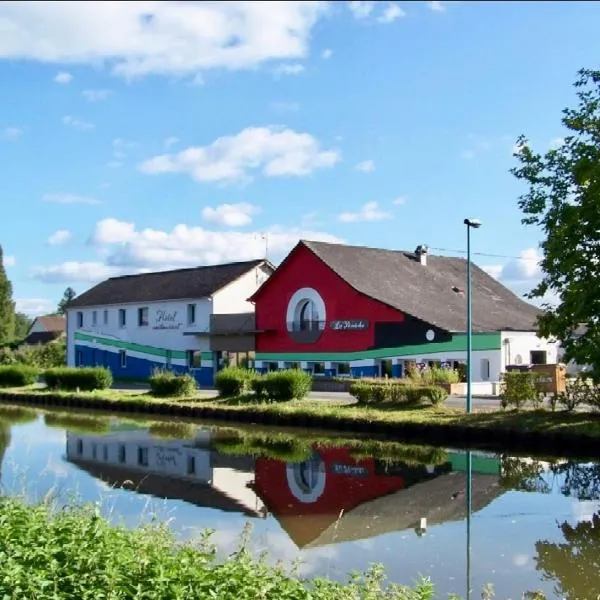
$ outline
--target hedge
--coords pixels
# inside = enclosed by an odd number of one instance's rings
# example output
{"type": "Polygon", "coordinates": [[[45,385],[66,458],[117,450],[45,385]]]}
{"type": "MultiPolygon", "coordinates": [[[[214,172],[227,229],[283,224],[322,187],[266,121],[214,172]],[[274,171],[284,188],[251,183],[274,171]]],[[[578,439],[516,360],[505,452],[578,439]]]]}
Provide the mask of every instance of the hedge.
{"type": "Polygon", "coordinates": [[[216,387],[222,397],[232,397],[239,396],[253,392],[257,399],[276,401],[285,401],[293,399],[302,399],[307,395],[312,386],[312,376],[307,372],[296,369],[273,371],[262,375],[257,372],[234,367],[224,369],[218,373],[215,379],[216,387]]]}
{"type": "Polygon", "coordinates": [[[252,380],[256,376],[255,372],[245,369],[237,367],[227,367],[218,372],[215,378],[215,386],[218,391],[220,396],[225,397],[231,397],[243,395],[251,391],[252,380]]]}
{"type": "Polygon", "coordinates": [[[20,387],[34,384],[36,382],[39,375],[39,370],[35,367],[24,365],[12,365],[8,366],[0,366],[0,387],[20,387]]]}
{"type": "Polygon", "coordinates": [[[156,369],[153,373],[149,380],[151,392],[154,396],[162,397],[191,396],[195,394],[197,390],[197,383],[194,377],[189,374],[178,374],[170,370],[156,369]]]}
{"type": "Polygon", "coordinates": [[[438,386],[428,386],[408,385],[404,382],[396,381],[374,382],[358,382],[351,385],[350,390],[350,394],[361,404],[367,405],[396,404],[412,404],[420,402],[424,399],[428,401],[433,405],[438,405],[444,402],[448,395],[444,389],[438,386]]]}
{"type": "Polygon", "coordinates": [[[48,389],[57,390],[74,391],[78,389],[82,391],[90,391],[109,388],[113,382],[112,372],[106,368],[98,367],[81,368],[75,367],[65,367],[49,369],[44,372],[44,378],[48,389]]]}

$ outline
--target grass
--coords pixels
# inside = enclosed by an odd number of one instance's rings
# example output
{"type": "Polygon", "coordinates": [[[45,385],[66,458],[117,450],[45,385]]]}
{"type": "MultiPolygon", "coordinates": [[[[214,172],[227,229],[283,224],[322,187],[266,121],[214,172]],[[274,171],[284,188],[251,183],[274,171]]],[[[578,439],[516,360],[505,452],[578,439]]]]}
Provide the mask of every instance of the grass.
{"type": "Polygon", "coordinates": [[[173,407],[174,415],[188,408],[216,409],[234,420],[251,421],[267,415],[284,418],[289,424],[334,429],[339,425],[345,429],[360,425],[362,432],[383,423],[392,431],[395,425],[403,435],[410,428],[432,431],[459,429],[464,432],[494,432],[512,437],[520,433],[535,433],[542,437],[550,438],[556,434],[581,439],[600,439],[600,415],[594,413],[536,410],[529,410],[517,412],[509,410],[485,411],[466,414],[462,409],[424,405],[388,408],[358,406],[344,401],[308,399],[275,403],[259,402],[247,397],[220,399],[201,393],[195,396],[175,399],[153,397],[150,393],[138,390],[111,390],[75,393],[67,392],[50,392],[42,388],[30,387],[3,390],[6,399],[25,400],[34,396],[49,396],[60,399],[74,398],[106,401],[110,404],[102,407],[110,410],[112,404],[125,402],[138,405],[139,410],[156,405],[166,405],[173,407]]]}
{"type": "Polygon", "coordinates": [[[200,600],[216,598],[220,600],[280,599],[299,600],[347,600],[364,599],[431,600],[434,596],[433,586],[425,580],[411,589],[394,585],[386,586],[382,568],[374,567],[365,574],[351,577],[347,583],[338,583],[322,578],[302,579],[280,566],[272,566],[263,558],[255,559],[250,555],[243,537],[238,550],[224,562],[217,562],[215,549],[210,543],[210,532],[205,532],[196,543],[178,543],[165,526],[151,525],[131,530],[110,525],[100,514],[97,506],[69,507],[58,510],[47,502],[30,507],[16,499],[1,498],[0,503],[0,520],[3,526],[0,542],[0,596],[6,600],[30,600],[42,598],[57,600],[94,600],[101,598],[116,600],[200,600]]]}

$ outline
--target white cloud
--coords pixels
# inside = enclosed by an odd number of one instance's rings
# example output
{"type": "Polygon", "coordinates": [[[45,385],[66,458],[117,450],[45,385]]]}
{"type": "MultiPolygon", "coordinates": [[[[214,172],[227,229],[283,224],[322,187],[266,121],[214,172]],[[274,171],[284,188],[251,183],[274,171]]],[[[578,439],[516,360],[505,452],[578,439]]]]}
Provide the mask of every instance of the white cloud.
{"type": "Polygon", "coordinates": [[[179,138],[173,136],[166,138],[164,141],[164,146],[167,150],[179,142],[179,138]]]}
{"type": "Polygon", "coordinates": [[[83,204],[94,205],[101,204],[100,200],[93,198],[74,194],[64,193],[47,193],[42,198],[43,202],[48,202],[62,204],[83,204]]]}
{"type": "Polygon", "coordinates": [[[91,102],[95,102],[105,100],[113,93],[112,90],[104,89],[91,89],[89,90],[83,90],[81,93],[83,97],[87,100],[91,102]]]}
{"type": "Polygon", "coordinates": [[[11,141],[17,140],[18,138],[22,136],[23,132],[22,128],[16,127],[8,127],[1,131],[0,132],[0,138],[11,141]]]}
{"type": "Polygon", "coordinates": [[[68,115],[62,118],[62,123],[65,125],[73,128],[80,131],[87,131],[93,129],[95,126],[91,123],[72,116],[68,115]]]}
{"type": "Polygon", "coordinates": [[[291,63],[289,64],[283,64],[278,66],[274,69],[274,73],[281,75],[297,75],[305,71],[305,67],[301,64],[297,63],[291,63]]]}
{"type": "Polygon", "coordinates": [[[202,211],[202,215],[203,219],[209,222],[229,227],[238,227],[247,225],[251,223],[253,215],[261,210],[257,207],[248,203],[241,203],[237,204],[224,204],[220,205],[215,208],[211,207],[205,207],[202,211]]]}
{"type": "Polygon", "coordinates": [[[407,198],[402,196],[399,196],[392,201],[392,204],[397,205],[404,205],[406,202],[407,198]]]}
{"type": "Polygon", "coordinates": [[[12,267],[16,265],[16,259],[14,256],[10,255],[5,255],[3,258],[3,263],[5,267],[12,267]]]}
{"type": "Polygon", "coordinates": [[[379,221],[392,218],[392,214],[381,210],[377,202],[369,202],[364,204],[359,212],[351,213],[353,212],[344,212],[339,215],[339,220],[346,223],[370,221],[379,221]]]}
{"type": "Polygon", "coordinates": [[[321,57],[326,60],[330,59],[333,55],[333,50],[328,48],[322,51],[321,57]]]}
{"type": "Polygon", "coordinates": [[[52,235],[51,234],[46,242],[50,245],[60,245],[66,243],[71,237],[71,232],[65,229],[61,229],[56,231],[52,235]]]}
{"type": "Polygon", "coordinates": [[[0,3],[0,22],[2,26],[0,58],[37,60],[43,63],[105,65],[114,73],[126,77],[160,74],[192,75],[199,71],[216,68],[235,70],[254,68],[270,60],[291,60],[306,57],[312,27],[327,9],[326,3],[305,1],[273,2],[93,2],[85,3],[49,1],[35,2],[0,3]]]}
{"type": "Polygon", "coordinates": [[[355,169],[362,172],[367,173],[373,172],[375,169],[375,165],[374,160],[370,159],[358,163],[355,167],[355,169]]]}
{"type": "Polygon", "coordinates": [[[369,16],[373,10],[376,2],[370,1],[352,1],[348,3],[348,6],[351,11],[356,19],[363,19],[369,16]]]}
{"type": "Polygon", "coordinates": [[[503,269],[503,265],[499,265],[495,264],[497,265],[484,265],[480,267],[491,276],[495,278],[496,279],[500,279],[503,269]]]}
{"type": "Polygon", "coordinates": [[[249,127],[233,136],[220,137],[208,146],[198,147],[190,147],[176,154],[166,154],[153,157],[140,165],[140,169],[147,174],[176,173],[188,173],[197,181],[207,182],[244,180],[248,178],[251,171],[259,171],[267,177],[296,176],[308,175],[316,169],[333,167],[339,160],[339,153],[334,150],[321,150],[318,141],[308,133],[299,133],[289,129],[280,129],[272,127],[249,127]]]}
{"type": "Polygon", "coordinates": [[[499,278],[506,282],[533,282],[540,278],[541,274],[540,263],[541,255],[538,249],[534,248],[528,248],[519,253],[519,257],[508,262],[503,268],[499,278]]]}
{"type": "Polygon", "coordinates": [[[213,231],[198,226],[176,225],[170,232],[151,229],[136,229],[134,224],[112,219],[99,220],[91,237],[92,242],[98,245],[104,256],[104,261],[76,262],[72,261],[50,266],[37,266],[32,273],[34,278],[51,283],[95,282],[116,275],[224,262],[228,261],[245,260],[264,257],[265,247],[264,235],[268,235],[269,259],[281,258],[301,239],[341,242],[345,241],[330,234],[320,231],[272,226],[261,232],[213,231]]]}
{"type": "Polygon", "coordinates": [[[17,298],[15,301],[16,307],[16,311],[32,316],[37,316],[47,314],[55,310],[56,304],[45,298],[17,298]]]}
{"type": "Polygon", "coordinates": [[[427,4],[430,9],[431,10],[435,12],[443,12],[447,9],[446,8],[442,3],[441,1],[437,0],[431,0],[427,2],[427,4]]]}
{"type": "MultiPolygon", "coordinates": [[[[67,84],[71,82],[73,78],[71,74],[67,72],[61,71],[54,77],[54,82],[61,84],[67,84]]],[[[4,56],[3,55],[2,49],[0,46],[0,57],[4,56]]],[[[0,8],[0,17],[2,16],[2,12],[0,8]]]]}
{"type": "Polygon", "coordinates": [[[390,23],[401,17],[406,17],[406,12],[399,7],[398,4],[390,2],[383,12],[378,18],[377,20],[382,23],[390,23]]]}

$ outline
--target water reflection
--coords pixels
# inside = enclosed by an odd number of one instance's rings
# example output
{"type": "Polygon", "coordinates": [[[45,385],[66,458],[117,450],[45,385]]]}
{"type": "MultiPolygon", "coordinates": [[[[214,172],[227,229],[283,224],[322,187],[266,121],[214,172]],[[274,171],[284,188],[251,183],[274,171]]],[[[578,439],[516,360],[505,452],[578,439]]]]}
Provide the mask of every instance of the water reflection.
{"type": "MultiPolygon", "coordinates": [[[[42,460],[61,465],[66,492],[77,488],[84,500],[95,499],[100,484],[117,502],[110,510],[134,524],[144,498],[167,499],[178,535],[186,527],[215,528],[219,547],[237,538],[247,520],[254,522],[257,550],[266,549],[276,558],[303,558],[308,565],[307,575],[323,574],[343,579],[350,570],[367,568],[371,562],[382,562],[393,581],[411,584],[420,573],[432,575],[442,598],[448,591],[475,599],[486,582],[493,582],[499,597],[520,597],[524,590],[543,589],[549,598],[585,598],[600,595],[600,521],[597,501],[600,496],[600,468],[597,464],[552,458],[541,459],[364,440],[322,439],[306,432],[295,434],[270,430],[204,427],[180,421],[143,422],[72,413],[38,412],[0,406],[0,463],[0,483],[6,491],[19,466],[29,465],[34,473],[44,472],[42,460]]],[[[47,477],[30,477],[39,498],[51,484],[47,477]]]]}

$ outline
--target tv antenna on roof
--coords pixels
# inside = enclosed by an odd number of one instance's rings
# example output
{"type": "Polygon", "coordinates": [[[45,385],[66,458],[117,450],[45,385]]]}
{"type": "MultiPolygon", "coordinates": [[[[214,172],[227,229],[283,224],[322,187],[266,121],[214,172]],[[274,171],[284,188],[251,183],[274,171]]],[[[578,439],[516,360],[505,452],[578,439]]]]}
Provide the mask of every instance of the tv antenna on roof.
{"type": "Polygon", "coordinates": [[[263,239],[265,243],[265,251],[264,256],[265,260],[268,260],[269,248],[269,234],[267,233],[263,233],[265,234],[260,234],[261,239],[263,239]]]}

